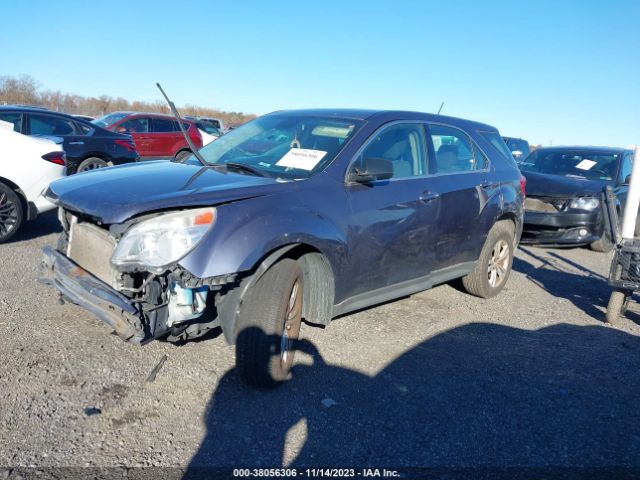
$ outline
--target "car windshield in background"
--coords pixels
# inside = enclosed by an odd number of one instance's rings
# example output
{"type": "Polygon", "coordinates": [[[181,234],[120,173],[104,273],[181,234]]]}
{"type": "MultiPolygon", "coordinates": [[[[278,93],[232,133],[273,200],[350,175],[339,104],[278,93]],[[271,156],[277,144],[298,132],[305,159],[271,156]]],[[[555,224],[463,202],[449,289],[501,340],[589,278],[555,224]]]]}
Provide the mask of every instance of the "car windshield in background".
{"type": "Polygon", "coordinates": [[[522,156],[524,157],[529,154],[530,149],[528,144],[525,140],[512,138],[505,139],[507,145],[512,152],[521,152],[522,156]]]}
{"type": "Polygon", "coordinates": [[[106,128],[117,122],[122,119],[130,115],[126,113],[113,113],[104,116],[100,118],[93,120],[91,123],[95,124],[102,127],[106,128]]]}
{"type": "Polygon", "coordinates": [[[259,171],[266,176],[289,179],[306,178],[321,170],[335,158],[337,154],[363,123],[358,121],[293,115],[270,115],[255,120],[236,129],[199,150],[203,158],[210,164],[224,164],[229,163],[242,164],[259,171]]]}
{"type": "Polygon", "coordinates": [[[595,180],[613,180],[616,176],[621,155],[611,152],[578,151],[558,150],[552,151],[538,150],[530,154],[524,161],[519,164],[521,171],[526,172],[533,172],[579,178],[583,178],[595,180]]]}
{"type": "Polygon", "coordinates": [[[216,136],[221,136],[221,134],[218,128],[217,128],[213,125],[207,122],[196,122],[196,126],[200,129],[211,135],[216,136]]]}

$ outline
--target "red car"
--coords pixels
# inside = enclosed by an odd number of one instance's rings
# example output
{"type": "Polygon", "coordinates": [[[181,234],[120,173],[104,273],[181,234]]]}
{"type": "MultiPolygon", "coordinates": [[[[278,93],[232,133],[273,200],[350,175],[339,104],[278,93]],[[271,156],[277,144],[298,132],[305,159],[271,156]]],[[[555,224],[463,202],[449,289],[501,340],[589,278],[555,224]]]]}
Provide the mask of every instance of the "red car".
{"type": "MultiPolygon", "coordinates": [[[[128,112],[114,112],[93,121],[94,124],[118,133],[125,133],[131,135],[136,145],[136,149],[142,160],[165,159],[171,159],[182,160],[191,153],[190,149],[180,130],[177,122],[174,117],[160,114],[128,112]]],[[[196,148],[201,148],[203,144],[201,135],[193,121],[183,120],[184,128],[196,148]]]]}

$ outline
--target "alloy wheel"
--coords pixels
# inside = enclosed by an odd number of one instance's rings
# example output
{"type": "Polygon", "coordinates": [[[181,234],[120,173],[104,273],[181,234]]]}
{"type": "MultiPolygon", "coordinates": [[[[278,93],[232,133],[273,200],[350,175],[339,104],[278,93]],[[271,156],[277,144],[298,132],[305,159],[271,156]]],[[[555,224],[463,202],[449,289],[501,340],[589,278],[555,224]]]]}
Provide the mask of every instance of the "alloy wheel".
{"type": "Polygon", "coordinates": [[[489,285],[493,288],[500,286],[505,280],[508,271],[510,256],[509,244],[504,240],[499,240],[494,246],[489,260],[487,273],[489,285]]]}
{"type": "Polygon", "coordinates": [[[18,208],[5,192],[0,192],[0,237],[4,237],[10,234],[15,229],[18,222],[18,208]]]}

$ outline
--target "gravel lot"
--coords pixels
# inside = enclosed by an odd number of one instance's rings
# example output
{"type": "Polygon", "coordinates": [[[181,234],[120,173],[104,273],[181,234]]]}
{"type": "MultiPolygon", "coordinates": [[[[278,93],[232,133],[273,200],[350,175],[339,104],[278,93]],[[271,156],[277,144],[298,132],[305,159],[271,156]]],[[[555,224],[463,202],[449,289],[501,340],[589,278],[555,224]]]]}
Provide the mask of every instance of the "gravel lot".
{"type": "Polygon", "coordinates": [[[233,371],[234,353],[221,337],[179,346],[158,342],[137,348],[110,334],[109,328],[76,306],[59,304],[54,292],[36,282],[41,246],[54,243],[59,229],[55,215],[47,215],[28,225],[15,241],[0,248],[0,478],[12,477],[8,467],[95,466],[288,466],[426,466],[435,468],[554,467],[640,467],[640,307],[632,302],[628,315],[615,328],[602,323],[609,290],[606,281],[610,256],[583,249],[558,250],[524,247],[518,252],[511,278],[503,294],[489,301],[477,299],[447,285],[334,321],[326,330],[303,327],[308,353],[299,353],[291,382],[276,391],[256,392],[240,384],[233,371]],[[168,357],[153,383],[145,380],[164,354],[168,357]]]}

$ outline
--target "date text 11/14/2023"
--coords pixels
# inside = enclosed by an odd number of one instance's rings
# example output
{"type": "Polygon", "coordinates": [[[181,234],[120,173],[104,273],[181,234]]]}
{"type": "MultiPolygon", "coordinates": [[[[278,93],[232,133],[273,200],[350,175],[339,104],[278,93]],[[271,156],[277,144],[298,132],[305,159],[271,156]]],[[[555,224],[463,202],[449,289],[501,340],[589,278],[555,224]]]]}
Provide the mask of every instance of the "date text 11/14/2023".
{"type": "Polygon", "coordinates": [[[288,468],[275,468],[267,469],[263,468],[255,469],[245,469],[239,468],[233,470],[233,476],[239,478],[245,477],[248,478],[275,478],[279,477],[290,478],[298,477],[305,478],[355,478],[359,477],[368,478],[388,478],[401,477],[401,475],[397,470],[372,468],[352,469],[354,468],[308,468],[304,469],[288,468]]]}

